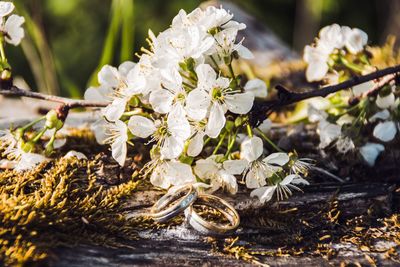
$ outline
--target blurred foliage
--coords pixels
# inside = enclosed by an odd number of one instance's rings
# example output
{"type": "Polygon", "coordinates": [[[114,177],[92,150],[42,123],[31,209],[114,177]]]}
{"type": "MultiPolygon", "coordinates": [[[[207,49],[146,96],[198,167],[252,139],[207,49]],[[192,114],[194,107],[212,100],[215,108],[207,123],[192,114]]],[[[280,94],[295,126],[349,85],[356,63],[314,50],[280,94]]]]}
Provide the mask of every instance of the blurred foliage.
{"type": "MultiPolygon", "coordinates": [[[[81,97],[87,85],[96,80],[95,72],[102,65],[107,63],[117,65],[123,60],[129,59],[133,60],[137,59],[133,54],[146,44],[145,40],[149,28],[156,33],[166,28],[179,9],[192,10],[200,4],[202,0],[135,0],[67,0],[15,0],[20,14],[27,16],[26,28],[29,36],[24,42],[23,49],[28,58],[24,54],[21,48],[8,47],[8,54],[15,73],[22,76],[33,89],[45,92],[75,97],[81,97]]],[[[296,10],[300,4],[307,5],[317,27],[335,22],[342,24],[361,28],[367,32],[374,43],[382,39],[381,34],[385,26],[382,10],[377,7],[381,1],[375,0],[361,1],[335,0],[251,0],[247,1],[233,0],[231,1],[240,6],[270,28],[289,45],[293,44],[294,30],[304,31],[296,22],[296,10]]],[[[312,36],[316,35],[317,29],[312,29],[312,36]]]]}

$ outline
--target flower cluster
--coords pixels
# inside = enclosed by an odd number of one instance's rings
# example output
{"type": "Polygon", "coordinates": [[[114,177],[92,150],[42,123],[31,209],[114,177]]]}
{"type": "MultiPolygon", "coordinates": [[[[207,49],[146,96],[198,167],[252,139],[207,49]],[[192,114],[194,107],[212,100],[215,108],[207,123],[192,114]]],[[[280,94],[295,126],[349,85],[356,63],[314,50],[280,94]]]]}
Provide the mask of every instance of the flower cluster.
{"type": "Polygon", "coordinates": [[[356,28],[352,28],[345,26],[340,26],[337,24],[332,24],[334,25],[327,26],[321,29],[319,33],[319,37],[312,46],[308,45],[305,47],[303,59],[308,64],[306,72],[306,77],[309,82],[316,81],[320,81],[326,77],[328,72],[331,72],[333,79],[339,75],[334,68],[338,65],[343,65],[347,67],[352,67],[353,65],[346,56],[346,54],[352,55],[356,55],[363,51],[366,44],[367,44],[368,38],[367,34],[361,30],[356,28]]]}
{"type": "Polygon", "coordinates": [[[247,187],[260,189],[255,193],[263,202],[269,200],[274,192],[269,187],[277,188],[280,194],[288,195],[289,188],[299,189],[295,184],[306,183],[300,175],[306,174],[308,164],[299,164],[305,168],[294,168],[301,162],[285,153],[271,154],[271,161],[258,159],[263,152],[263,142],[259,136],[245,137],[240,151],[240,136],[245,133],[253,136],[253,130],[249,124],[248,114],[252,107],[255,97],[267,97],[267,89],[265,83],[258,79],[249,80],[244,84],[241,77],[235,75],[232,63],[237,58],[252,58],[252,53],[242,44],[243,40],[236,41],[238,31],[245,29],[245,25],[232,20],[233,15],[222,8],[209,7],[204,10],[199,8],[188,14],[182,9],[172,21],[171,27],[156,36],[150,31],[149,36],[150,49],[145,49],[137,63],[125,62],[117,68],[108,65],[104,66],[98,74],[99,86],[88,88],[85,94],[85,100],[106,101],[110,104],[101,110],[102,118],[94,124],[92,128],[99,144],[110,144],[113,157],[122,167],[126,161],[128,144],[137,139],[146,139],[147,145],[151,146],[151,161],[144,167],[144,173],[149,175],[152,184],[163,188],[188,183],[195,183],[204,190],[213,192],[221,188],[235,194],[238,189],[237,177],[245,177],[247,187]],[[253,149],[257,149],[257,157],[251,159],[248,155],[253,149]],[[269,190],[268,197],[263,196],[260,192],[265,189],[269,190]],[[285,158],[280,161],[274,157],[285,158]]]}
{"type": "MultiPolygon", "coordinates": [[[[346,153],[357,150],[368,165],[373,166],[379,154],[385,149],[383,143],[391,142],[399,131],[400,109],[400,99],[398,95],[399,89],[393,80],[381,86],[378,81],[371,81],[353,87],[351,91],[335,93],[324,99],[314,99],[309,102],[308,111],[308,121],[313,122],[318,122],[318,132],[320,136],[320,148],[326,148],[335,145],[337,150],[342,153],[346,153]]],[[[368,37],[363,31],[333,24],[322,29],[314,46],[306,46],[304,53],[304,59],[308,64],[306,76],[309,81],[319,81],[325,79],[325,83],[330,84],[349,78],[353,75],[366,74],[375,69],[370,63],[369,56],[365,51],[365,47],[368,37]]]]}

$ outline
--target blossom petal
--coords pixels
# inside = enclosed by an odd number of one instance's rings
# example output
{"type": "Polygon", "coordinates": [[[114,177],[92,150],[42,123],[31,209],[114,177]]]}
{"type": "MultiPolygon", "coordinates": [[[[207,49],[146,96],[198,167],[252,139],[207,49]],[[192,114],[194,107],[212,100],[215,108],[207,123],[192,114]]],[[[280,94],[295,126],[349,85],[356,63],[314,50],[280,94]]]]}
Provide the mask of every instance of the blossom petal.
{"type": "Polygon", "coordinates": [[[383,152],[385,149],[383,145],[382,144],[372,143],[366,143],[365,145],[360,148],[360,153],[369,166],[374,166],[377,158],[381,152],[383,152]]]}
{"type": "Polygon", "coordinates": [[[376,104],[379,108],[384,109],[390,108],[394,106],[395,104],[395,97],[393,93],[390,93],[389,95],[381,97],[378,93],[378,95],[376,100],[376,104]]]}
{"type": "Polygon", "coordinates": [[[9,17],[5,23],[4,28],[7,34],[5,38],[7,42],[16,46],[20,44],[21,41],[24,37],[24,31],[22,27],[21,26],[25,21],[24,17],[13,14],[9,17]]]}
{"type": "Polygon", "coordinates": [[[39,164],[47,160],[47,158],[39,154],[31,153],[23,153],[20,158],[19,161],[15,167],[15,170],[18,171],[24,171],[29,170],[33,168],[39,164]]]}
{"type": "Polygon", "coordinates": [[[219,171],[219,175],[222,179],[224,184],[223,183],[223,187],[227,189],[228,192],[232,194],[236,194],[238,190],[238,186],[237,181],[234,175],[228,173],[228,172],[221,170],[223,171],[219,171]]]}
{"type": "Polygon", "coordinates": [[[253,190],[250,195],[252,197],[258,197],[261,203],[263,203],[267,202],[271,200],[275,191],[277,187],[275,186],[265,186],[267,187],[263,187],[253,190]]]}
{"type": "Polygon", "coordinates": [[[254,136],[242,142],[241,147],[241,157],[247,160],[248,162],[252,162],[256,160],[262,155],[263,151],[263,142],[261,138],[257,136],[254,136]]]}
{"type": "Polygon", "coordinates": [[[266,164],[274,166],[279,165],[277,166],[282,166],[288,163],[290,159],[287,153],[281,152],[276,152],[278,153],[273,153],[268,156],[262,160],[266,163],[266,164]]]}
{"type": "Polygon", "coordinates": [[[87,159],[86,155],[80,152],[74,150],[70,150],[69,152],[64,155],[64,158],[70,158],[74,157],[78,159],[78,160],[82,160],[83,159],[87,160],[87,159]]]}
{"type": "Polygon", "coordinates": [[[178,157],[182,152],[184,147],[184,140],[180,139],[177,138],[173,136],[168,136],[170,137],[166,137],[164,142],[161,148],[160,152],[164,159],[174,159],[178,157]]]}
{"type": "Polygon", "coordinates": [[[216,138],[219,134],[221,130],[224,126],[226,121],[226,119],[224,115],[225,114],[221,105],[217,103],[213,103],[206,128],[206,133],[209,137],[214,138],[216,138]]]}
{"type": "Polygon", "coordinates": [[[188,155],[192,157],[198,156],[201,152],[203,148],[204,144],[204,137],[205,133],[203,132],[199,132],[195,134],[189,141],[187,152],[188,155]]]}
{"type": "Polygon", "coordinates": [[[125,111],[127,101],[126,99],[116,98],[113,102],[102,110],[103,115],[110,121],[114,121],[119,120],[125,111]]]}
{"type": "Polygon", "coordinates": [[[239,114],[244,114],[248,113],[251,109],[253,105],[254,99],[254,94],[249,92],[244,92],[246,93],[240,93],[232,95],[226,95],[225,98],[225,102],[229,110],[234,113],[239,114]]]}
{"type": "Polygon", "coordinates": [[[125,160],[126,160],[127,148],[126,140],[123,138],[118,138],[111,144],[112,156],[112,157],[117,161],[120,166],[124,166],[125,160]]]}
{"type": "Polygon", "coordinates": [[[113,67],[109,65],[106,65],[102,67],[98,74],[98,80],[100,84],[101,85],[110,87],[114,88],[118,87],[120,82],[119,79],[119,74],[117,68],[113,67]]]}
{"type": "Polygon", "coordinates": [[[211,101],[209,94],[204,90],[196,88],[189,93],[186,99],[186,106],[185,106],[188,116],[192,119],[196,121],[200,121],[206,117],[208,109],[210,105],[210,101],[211,101]]]}
{"type": "Polygon", "coordinates": [[[139,137],[144,138],[146,138],[151,135],[156,131],[156,127],[153,121],[147,118],[142,116],[135,115],[129,118],[128,127],[132,134],[139,137]]]}
{"type": "Polygon", "coordinates": [[[0,17],[4,17],[8,15],[13,11],[15,7],[13,3],[11,2],[7,2],[1,1],[0,4],[0,17]]]}
{"type": "Polygon", "coordinates": [[[253,80],[249,80],[244,87],[245,91],[253,93],[255,97],[263,98],[267,97],[268,93],[267,91],[267,87],[264,81],[259,79],[251,79],[253,80]]]}
{"type": "Polygon", "coordinates": [[[155,90],[150,93],[149,101],[155,111],[162,114],[169,113],[172,108],[172,104],[174,96],[172,93],[167,90],[161,89],[157,89],[159,90],[155,90]]]}
{"type": "Polygon", "coordinates": [[[177,138],[183,140],[181,141],[186,141],[190,136],[191,131],[190,129],[190,125],[186,117],[186,113],[184,109],[181,104],[175,104],[172,109],[170,113],[168,115],[167,120],[168,128],[172,136],[174,136],[177,138]]]}
{"type": "Polygon", "coordinates": [[[373,131],[373,135],[378,139],[384,142],[388,142],[392,140],[395,136],[397,132],[397,129],[395,123],[392,121],[384,121],[386,122],[381,122],[376,125],[373,131]]]}
{"type": "Polygon", "coordinates": [[[169,180],[171,184],[177,186],[177,185],[181,185],[189,183],[194,183],[196,180],[194,175],[193,174],[192,168],[190,165],[182,163],[178,161],[172,161],[168,163],[169,167],[167,172],[165,176],[165,178],[169,180]]]}
{"type": "Polygon", "coordinates": [[[233,175],[241,175],[249,163],[244,160],[227,160],[223,162],[223,167],[226,172],[233,175]]]}

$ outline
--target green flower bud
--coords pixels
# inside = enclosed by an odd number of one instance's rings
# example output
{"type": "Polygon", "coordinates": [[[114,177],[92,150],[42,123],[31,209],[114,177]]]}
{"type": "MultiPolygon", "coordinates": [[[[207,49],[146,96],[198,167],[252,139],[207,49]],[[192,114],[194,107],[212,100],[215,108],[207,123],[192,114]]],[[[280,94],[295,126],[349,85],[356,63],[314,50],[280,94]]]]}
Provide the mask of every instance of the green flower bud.
{"type": "MultiPolygon", "coordinates": [[[[52,129],[55,128],[60,125],[59,123],[61,122],[58,118],[57,112],[54,110],[50,110],[46,115],[46,120],[45,125],[48,129],[52,129]]],[[[63,126],[61,124],[61,127],[60,128],[63,126]]]]}

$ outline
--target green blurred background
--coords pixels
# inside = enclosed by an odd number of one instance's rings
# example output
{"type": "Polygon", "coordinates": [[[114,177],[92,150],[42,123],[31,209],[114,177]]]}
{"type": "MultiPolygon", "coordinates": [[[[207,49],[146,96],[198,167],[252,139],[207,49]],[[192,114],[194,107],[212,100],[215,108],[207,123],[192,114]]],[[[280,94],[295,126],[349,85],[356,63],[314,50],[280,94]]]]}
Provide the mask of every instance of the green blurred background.
{"type": "MultiPolygon", "coordinates": [[[[168,27],[171,20],[181,8],[190,11],[203,2],[198,0],[31,0],[14,0],[20,14],[27,18],[25,26],[27,36],[20,47],[7,46],[7,53],[15,74],[23,77],[32,90],[72,97],[81,97],[86,87],[95,81],[95,74],[100,66],[107,63],[117,65],[122,61],[135,59],[134,53],[139,51],[141,47],[146,45],[145,39],[149,28],[156,33],[168,27]]],[[[244,1],[234,0],[232,1],[272,30],[286,43],[296,51],[301,53],[303,46],[311,41],[322,26],[336,22],[340,24],[360,28],[367,32],[371,43],[383,43],[388,33],[398,35],[400,21],[400,1],[396,0],[251,0],[244,1]]]]}

